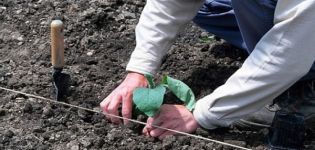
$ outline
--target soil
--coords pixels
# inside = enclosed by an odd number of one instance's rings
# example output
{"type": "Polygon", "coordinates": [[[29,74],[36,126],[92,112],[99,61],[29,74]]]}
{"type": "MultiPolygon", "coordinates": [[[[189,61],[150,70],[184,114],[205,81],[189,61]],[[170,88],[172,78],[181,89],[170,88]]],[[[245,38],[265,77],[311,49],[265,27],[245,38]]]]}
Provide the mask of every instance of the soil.
{"type": "MultiPolygon", "coordinates": [[[[126,74],[125,68],[135,44],[135,37],[134,30],[145,2],[144,0],[60,0],[56,1],[48,0],[0,0],[0,86],[46,97],[51,99],[53,90],[52,83],[52,67],[50,61],[49,25],[52,20],[58,18],[64,22],[65,48],[66,65],[63,72],[70,74],[71,78],[71,86],[66,99],[68,103],[92,109],[99,110],[100,97],[108,95],[122,80],[126,74]]],[[[135,124],[124,126],[113,125],[105,120],[103,115],[58,105],[50,104],[31,97],[0,90],[0,149],[69,149],[73,150],[82,149],[152,149],[156,150],[163,149],[235,149],[230,147],[185,136],[172,136],[162,140],[144,137],[140,132],[143,126],[135,124]]],[[[197,99],[209,94],[217,87],[223,84],[228,77],[241,66],[245,56],[241,51],[204,31],[191,23],[181,34],[166,56],[157,78],[165,74],[183,81],[190,86],[195,93],[197,99]]],[[[240,130],[236,128],[222,128],[212,131],[198,129],[194,134],[254,149],[265,149],[265,139],[268,129],[250,130],[240,130]]],[[[310,133],[305,144],[307,149],[314,149],[315,142],[313,137],[310,133]]],[[[137,116],[137,120],[145,120],[144,116],[137,116]]]]}

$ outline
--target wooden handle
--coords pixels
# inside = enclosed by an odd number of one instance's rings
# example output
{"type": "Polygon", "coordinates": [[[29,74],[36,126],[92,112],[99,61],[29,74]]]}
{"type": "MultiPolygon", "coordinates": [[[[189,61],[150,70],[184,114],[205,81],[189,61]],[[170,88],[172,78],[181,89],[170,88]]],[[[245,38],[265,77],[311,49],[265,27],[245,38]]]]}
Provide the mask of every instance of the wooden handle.
{"type": "Polygon", "coordinates": [[[51,24],[51,59],[53,67],[56,68],[62,69],[64,65],[64,38],[62,32],[63,28],[63,24],[62,21],[58,20],[53,20],[51,24]]]}

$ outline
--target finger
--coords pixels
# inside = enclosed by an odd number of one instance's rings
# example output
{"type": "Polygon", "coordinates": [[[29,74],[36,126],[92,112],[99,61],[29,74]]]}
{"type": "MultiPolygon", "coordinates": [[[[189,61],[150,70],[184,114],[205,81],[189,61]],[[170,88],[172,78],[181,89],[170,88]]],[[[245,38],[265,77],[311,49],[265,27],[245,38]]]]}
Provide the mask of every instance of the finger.
{"type": "Polygon", "coordinates": [[[104,112],[105,117],[109,120],[110,119],[109,116],[105,115],[109,113],[108,108],[109,102],[111,101],[109,101],[111,98],[110,94],[109,96],[100,103],[101,110],[104,112]]]}
{"type": "Polygon", "coordinates": [[[144,135],[148,137],[150,136],[149,132],[151,131],[145,127],[144,127],[142,131],[143,135],[144,135]]]}
{"type": "MultiPolygon", "coordinates": [[[[168,131],[168,130],[163,129],[159,128],[156,128],[154,129],[149,132],[150,136],[154,137],[158,137],[164,133],[168,131]]],[[[163,123],[161,126],[161,127],[169,129],[173,129],[174,125],[173,126],[172,122],[165,122],[167,123],[163,123]]]]}
{"type": "Polygon", "coordinates": [[[150,117],[147,119],[147,123],[143,130],[144,135],[146,133],[148,133],[152,130],[156,128],[153,126],[159,126],[163,124],[161,123],[163,123],[161,118],[159,117],[159,113],[156,117],[150,117]]]}
{"type": "MultiPolygon", "coordinates": [[[[119,104],[120,104],[122,100],[121,101],[121,96],[119,95],[117,95],[112,98],[110,103],[108,107],[109,114],[117,116],[119,116],[118,107],[119,109],[119,104]]],[[[121,122],[122,121],[118,118],[113,116],[109,116],[110,119],[112,123],[116,124],[120,124],[121,122]]]]}
{"type": "MultiPolygon", "coordinates": [[[[128,97],[127,95],[123,101],[122,106],[122,117],[126,118],[131,119],[132,115],[132,101],[131,94],[128,95],[128,97]]],[[[130,121],[125,119],[123,120],[125,125],[130,121]]]]}
{"type": "Polygon", "coordinates": [[[169,136],[177,134],[176,133],[171,131],[167,131],[165,132],[159,136],[160,141],[161,140],[169,136]]]}
{"type": "Polygon", "coordinates": [[[142,132],[144,135],[149,136],[149,132],[152,128],[151,124],[152,124],[154,119],[151,117],[150,116],[147,120],[146,126],[144,127],[142,132]]]}

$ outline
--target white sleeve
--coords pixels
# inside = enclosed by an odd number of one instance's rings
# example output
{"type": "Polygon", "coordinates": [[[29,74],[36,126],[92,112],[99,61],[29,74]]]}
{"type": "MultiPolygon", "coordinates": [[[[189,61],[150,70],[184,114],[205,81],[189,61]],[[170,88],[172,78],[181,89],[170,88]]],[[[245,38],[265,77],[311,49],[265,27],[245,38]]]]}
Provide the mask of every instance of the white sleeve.
{"type": "Polygon", "coordinates": [[[200,125],[206,128],[211,129],[221,126],[228,126],[234,121],[258,110],[270,102],[297,81],[309,71],[315,59],[315,50],[314,46],[315,40],[315,0],[278,0],[276,8],[274,21],[275,25],[266,33],[256,46],[254,50],[245,61],[242,67],[229,78],[226,83],[218,88],[211,94],[198,101],[195,108],[194,115],[200,125]]]}
{"type": "Polygon", "coordinates": [[[136,28],[136,47],[132,54],[129,62],[126,69],[128,71],[134,71],[140,73],[151,74],[155,74],[160,66],[162,58],[166,53],[170,47],[179,31],[189,22],[192,20],[203,3],[203,0],[147,0],[147,2],[142,13],[136,28]]]}

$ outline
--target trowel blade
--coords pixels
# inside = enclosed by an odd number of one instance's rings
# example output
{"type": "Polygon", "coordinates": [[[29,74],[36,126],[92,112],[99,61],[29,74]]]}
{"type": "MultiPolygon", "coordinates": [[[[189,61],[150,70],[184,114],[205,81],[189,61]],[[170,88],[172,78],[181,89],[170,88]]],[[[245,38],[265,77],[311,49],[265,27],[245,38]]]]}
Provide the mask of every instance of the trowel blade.
{"type": "Polygon", "coordinates": [[[70,75],[68,74],[63,73],[60,71],[54,71],[53,74],[53,79],[54,91],[55,99],[58,101],[62,101],[62,99],[63,99],[65,95],[67,95],[70,84],[70,75]]]}

